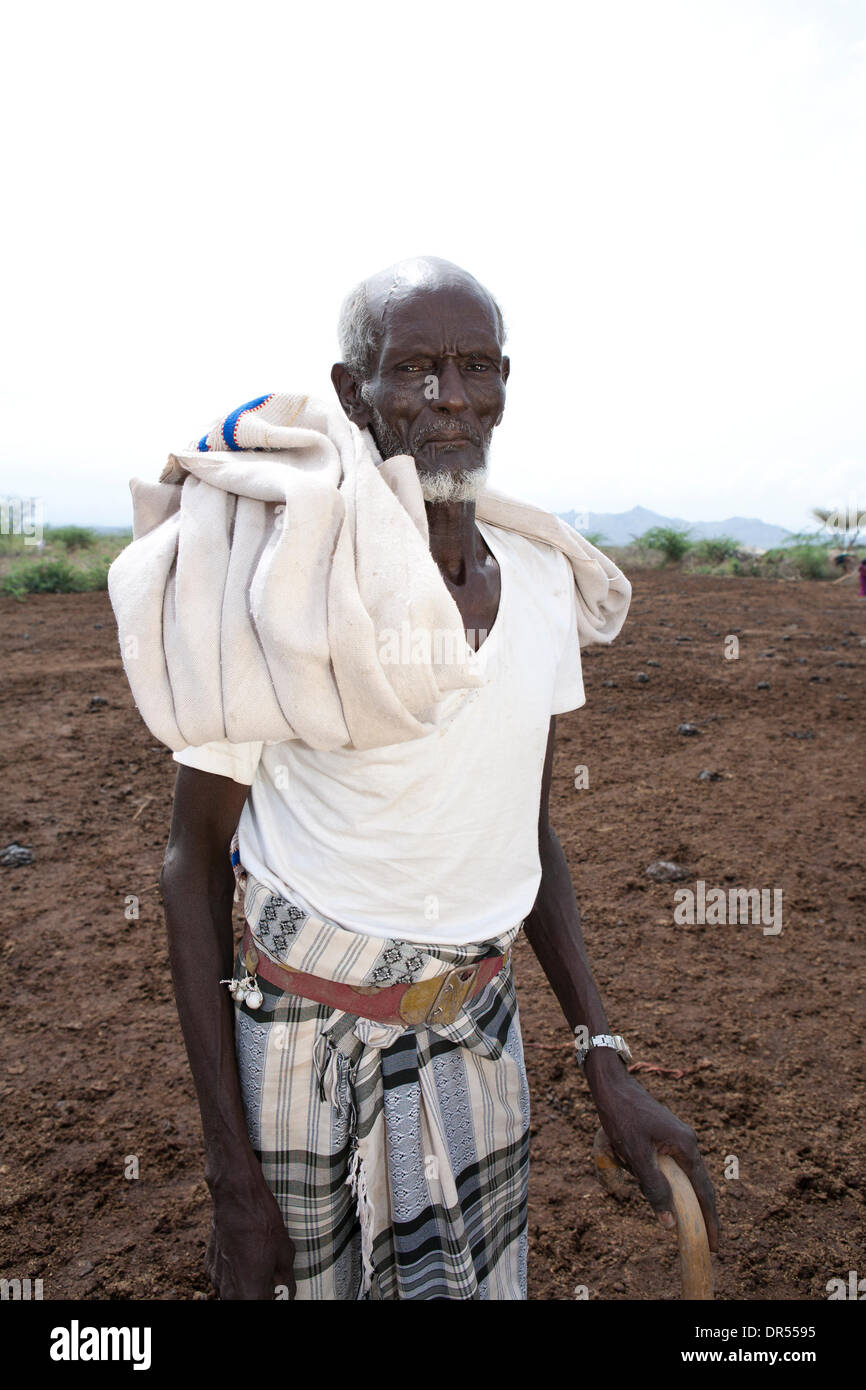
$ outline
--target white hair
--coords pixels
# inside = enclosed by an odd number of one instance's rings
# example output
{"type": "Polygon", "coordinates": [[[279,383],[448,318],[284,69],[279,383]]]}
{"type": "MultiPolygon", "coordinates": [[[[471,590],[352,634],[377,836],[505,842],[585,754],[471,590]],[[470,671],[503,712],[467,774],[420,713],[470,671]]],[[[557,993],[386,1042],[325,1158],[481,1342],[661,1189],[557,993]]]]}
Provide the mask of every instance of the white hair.
{"type": "MultiPolygon", "coordinates": [[[[368,288],[369,280],[360,282],[346,297],[340,311],[338,323],[338,337],[342,361],[353,375],[363,382],[370,378],[384,333],[383,324],[375,317],[370,308],[368,288]]],[[[506,336],[505,322],[500,306],[492,295],[486,289],[494,310],[500,344],[504,344],[506,336]]]]}
{"type": "Polygon", "coordinates": [[[365,382],[371,373],[375,357],[382,340],[382,327],[376,321],[370,310],[367,283],[363,280],[346,297],[341,308],[338,324],[338,336],[342,360],[353,375],[365,382]]]}
{"type": "Polygon", "coordinates": [[[485,486],[488,476],[488,467],[470,469],[462,469],[452,472],[444,469],[433,472],[418,469],[418,475],[424,500],[430,502],[464,502],[476,500],[485,486]]]}

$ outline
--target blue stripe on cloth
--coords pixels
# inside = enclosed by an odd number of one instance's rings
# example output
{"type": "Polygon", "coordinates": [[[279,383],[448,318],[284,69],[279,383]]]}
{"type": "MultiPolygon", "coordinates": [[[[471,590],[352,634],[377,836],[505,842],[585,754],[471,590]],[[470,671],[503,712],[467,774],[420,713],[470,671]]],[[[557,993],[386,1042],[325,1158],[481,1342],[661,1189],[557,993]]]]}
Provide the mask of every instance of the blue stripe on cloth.
{"type": "Polygon", "coordinates": [[[240,418],[244,413],[258,408],[271,398],[273,393],[269,393],[246,403],[228,415],[222,424],[221,429],[224,442],[227,448],[232,451],[241,451],[241,447],[235,441],[234,435],[237,424],[240,418]]]}
{"type": "Polygon", "coordinates": [[[197,447],[198,451],[203,452],[209,452],[209,447],[207,441],[207,434],[204,434],[200,440],[197,447]]]}

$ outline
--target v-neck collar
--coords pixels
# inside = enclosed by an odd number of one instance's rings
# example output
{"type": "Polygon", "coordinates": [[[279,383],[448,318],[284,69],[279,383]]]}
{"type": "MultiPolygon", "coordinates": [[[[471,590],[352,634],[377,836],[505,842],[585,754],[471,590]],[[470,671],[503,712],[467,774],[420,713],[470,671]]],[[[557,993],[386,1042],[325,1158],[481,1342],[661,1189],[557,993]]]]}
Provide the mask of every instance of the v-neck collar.
{"type": "Polygon", "coordinates": [[[476,519],[475,524],[498,563],[500,576],[500,589],[498,609],[492,626],[487,630],[487,635],[474,654],[480,657],[482,653],[487,652],[492,642],[496,643],[503,624],[503,609],[508,597],[510,582],[507,576],[507,564],[504,560],[498,542],[491,537],[491,529],[487,524],[476,519]]]}

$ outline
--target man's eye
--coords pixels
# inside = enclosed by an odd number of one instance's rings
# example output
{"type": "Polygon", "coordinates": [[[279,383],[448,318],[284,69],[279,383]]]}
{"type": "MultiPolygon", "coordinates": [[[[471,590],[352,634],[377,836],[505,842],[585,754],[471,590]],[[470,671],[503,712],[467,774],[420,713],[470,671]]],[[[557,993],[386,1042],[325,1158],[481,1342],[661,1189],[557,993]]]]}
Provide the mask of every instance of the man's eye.
{"type": "Polygon", "coordinates": [[[398,368],[399,371],[407,372],[411,373],[424,371],[426,369],[416,364],[401,364],[398,368]]]}
{"type": "Polygon", "coordinates": [[[483,363],[471,363],[467,365],[471,371],[477,371],[486,372],[490,370],[489,364],[483,363]]]}

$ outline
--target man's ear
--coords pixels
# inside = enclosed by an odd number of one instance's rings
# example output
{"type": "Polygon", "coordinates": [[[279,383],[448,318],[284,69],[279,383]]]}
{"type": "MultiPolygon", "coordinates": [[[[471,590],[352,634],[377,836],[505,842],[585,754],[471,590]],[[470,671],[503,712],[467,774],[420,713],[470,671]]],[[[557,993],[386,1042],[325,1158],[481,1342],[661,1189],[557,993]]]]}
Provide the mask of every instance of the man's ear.
{"type": "MultiPolygon", "coordinates": [[[[507,381],[510,373],[510,360],[507,356],[503,356],[501,364],[501,377],[504,385],[507,381]]],[[[504,407],[500,413],[496,421],[497,426],[501,423],[504,413],[504,407]]]]}
{"type": "Polygon", "coordinates": [[[371,411],[360,395],[361,384],[343,363],[339,362],[334,364],[331,370],[331,380],[342,407],[348,418],[361,430],[367,427],[371,418],[371,411]]]}

